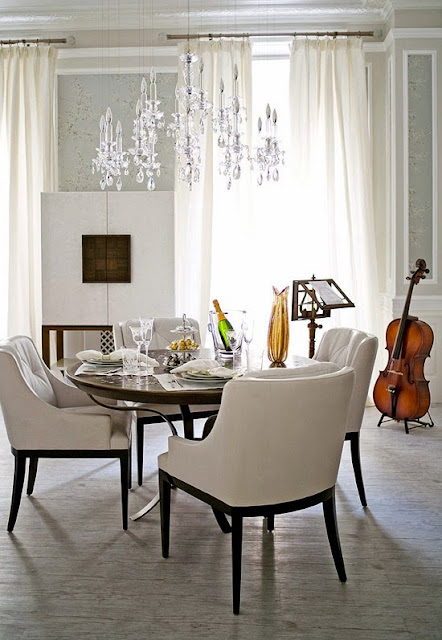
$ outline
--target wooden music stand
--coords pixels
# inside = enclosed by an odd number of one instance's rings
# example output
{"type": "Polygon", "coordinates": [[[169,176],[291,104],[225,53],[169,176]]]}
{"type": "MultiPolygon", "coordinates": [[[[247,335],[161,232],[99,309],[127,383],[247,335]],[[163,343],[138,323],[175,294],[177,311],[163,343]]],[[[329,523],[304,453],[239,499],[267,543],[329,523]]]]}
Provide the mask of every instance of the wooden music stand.
{"type": "Polygon", "coordinates": [[[332,309],[341,308],[354,307],[355,305],[335,282],[332,278],[322,279],[316,279],[314,274],[310,280],[297,280],[293,281],[292,315],[292,321],[303,320],[309,320],[309,358],[313,357],[315,350],[315,333],[317,328],[322,328],[322,325],[316,323],[316,319],[321,318],[329,317],[332,309]]]}

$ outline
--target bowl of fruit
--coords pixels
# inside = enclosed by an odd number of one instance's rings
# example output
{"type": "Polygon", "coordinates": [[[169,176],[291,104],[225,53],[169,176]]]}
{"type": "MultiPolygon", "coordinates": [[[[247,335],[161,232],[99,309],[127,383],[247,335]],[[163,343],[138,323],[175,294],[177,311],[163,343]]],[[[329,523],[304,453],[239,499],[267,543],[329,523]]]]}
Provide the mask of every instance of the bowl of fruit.
{"type": "Polygon", "coordinates": [[[199,348],[199,344],[194,341],[190,336],[186,338],[182,338],[178,340],[173,340],[167,348],[167,349],[173,351],[194,351],[199,348]]]}

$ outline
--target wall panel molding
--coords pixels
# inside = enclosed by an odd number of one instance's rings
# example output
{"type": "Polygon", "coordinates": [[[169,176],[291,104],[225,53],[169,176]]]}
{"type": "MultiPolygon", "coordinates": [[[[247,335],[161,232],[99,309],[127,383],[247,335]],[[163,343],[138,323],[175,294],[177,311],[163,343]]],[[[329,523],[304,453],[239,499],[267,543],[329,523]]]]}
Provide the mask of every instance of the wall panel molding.
{"type": "Polygon", "coordinates": [[[404,275],[409,273],[418,257],[426,259],[430,268],[430,273],[423,285],[437,284],[438,265],[437,256],[438,222],[437,218],[438,204],[437,121],[437,50],[412,49],[402,51],[403,73],[403,154],[404,248],[404,275]],[[430,88],[428,88],[428,71],[425,67],[428,59],[431,63],[430,88]],[[411,228],[410,217],[415,217],[411,228]],[[411,246],[414,250],[414,255],[410,255],[411,246]],[[425,113],[429,107],[431,111],[429,115],[425,113]],[[418,57],[422,57],[422,61],[416,62],[418,57]],[[421,253],[419,245],[423,247],[421,253]]]}

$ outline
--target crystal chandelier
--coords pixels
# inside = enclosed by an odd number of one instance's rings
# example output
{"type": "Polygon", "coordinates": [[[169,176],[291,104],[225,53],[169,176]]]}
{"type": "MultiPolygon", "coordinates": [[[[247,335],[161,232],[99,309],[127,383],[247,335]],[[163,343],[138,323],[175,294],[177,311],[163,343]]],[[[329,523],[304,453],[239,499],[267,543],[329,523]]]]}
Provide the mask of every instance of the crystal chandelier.
{"type": "Polygon", "coordinates": [[[150,74],[149,98],[147,94],[147,83],[145,78],[142,79],[141,86],[141,96],[138,100],[136,106],[136,117],[134,121],[133,134],[134,146],[128,150],[133,157],[133,164],[137,169],[136,178],[137,182],[141,184],[146,176],[147,180],[146,184],[148,191],[152,191],[156,188],[154,177],[155,173],[158,177],[161,175],[161,163],[156,160],[157,154],[155,150],[155,146],[158,141],[158,131],[164,127],[164,113],[159,110],[160,101],[157,100],[156,74],[152,67],[150,74]]]}
{"type": "Polygon", "coordinates": [[[98,148],[96,148],[97,156],[92,161],[92,173],[97,172],[103,174],[100,182],[100,186],[102,190],[113,185],[114,179],[116,176],[116,186],[119,192],[122,187],[121,172],[128,176],[128,171],[129,161],[127,157],[127,152],[123,152],[122,137],[122,129],[121,122],[118,120],[115,130],[115,141],[112,120],[112,112],[109,106],[106,111],[106,116],[102,115],[100,121],[100,143],[98,148]]]}
{"type": "Polygon", "coordinates": [[[270,104],[267,104],[264,131],[262,131],[263,127],[261,118],[258,118],[258,132],[261,139],[261,145],[257,147],[255,157],[252,161],[252,169],[255,161],[259,169],[259,174],[257,179],[258,185],[263,185],[264,175],[269,182],[272,178],[274,182],[279,180],[279,164],[284,165],[284,151],[280,149],[278,141],[276,137],[277,129],[277,114],[275,109],[271,112],[270,104]]]}
{"type": "Polygon", "coordinates": [[[238,95],[238,69],[235,63],[233,70],[233,95],[224,101],[224,83],[221,78],[220,86],[219,107],[217,115],[213,120],[213,131],[218,134],[218,146],[221,151],[221,160],[219,166],[219,173],[227,177],[227,188],[230,189],[232,185],[232,179],[238,180],[241,176],[241,163],[245,157],[250,161],[249,148],[244,142],[244,136],[243,127],[246,120],[246,110],[242,103],[242,99],[238,95]]]}
{"type": "Polygon", "coordinates": [[[184,84],[176,86],[175,95],[175,110],[172,114],[173,121],[168,126],[167,135],[175,137],[175,146],[178,162],[178,179],[187,183],[188,189],[192,190],[193,184],[199,181],[201,160],[200,149],[200,135],[204,133],[206,119],[211,108],[211,104],[207,99],[207,92],[203,88],[203,60],[200,61],[199,70],[199,86],[194,86],[194,76],[193,65],[198,61],[199,57],[189,51],[180,55],[180,60],[184,63],[183,74],[184,84]]]}

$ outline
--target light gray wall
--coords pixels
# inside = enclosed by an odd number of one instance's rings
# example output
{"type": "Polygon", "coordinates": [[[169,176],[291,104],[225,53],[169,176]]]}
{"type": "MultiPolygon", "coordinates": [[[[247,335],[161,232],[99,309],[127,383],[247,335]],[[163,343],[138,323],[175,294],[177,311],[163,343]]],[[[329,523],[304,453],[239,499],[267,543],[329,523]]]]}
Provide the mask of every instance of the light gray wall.
{"type": "MultiPolygon", "coordinates": [[[[58,75],[58,139],[59,191],[95,191],[100,190],[99,184],[100,176],[91,174],[91,162],[96,153],[99,137],[99,119],[109,105],[112,109],[114,126],[120,118],[123,128],[123,145],[125,149],[131,147],[133,142],[131,138],[136,103],[140,94],[141,74],[114,74],[104,75],[98,74],[58,75]]],[[[158,159],[162,164],[160,178],[155,178],[157,191],[169,191],[174,189],[174,162],[173,139],[166,135],[166,131],[162,129],[157,147],[158,159]]],[[[158,73],[157,78],[158,98],[161,102],[160,108],[165,114],[167,124],[174,109],[174,92],[178,75],[174,73],[158,73]]],[[[127,191],[146,191],[146,181],[142,184],[138,184],[135,179],[135,172],[132,166],[129,176],[123,178],[123,189],[127,191]]]]}

